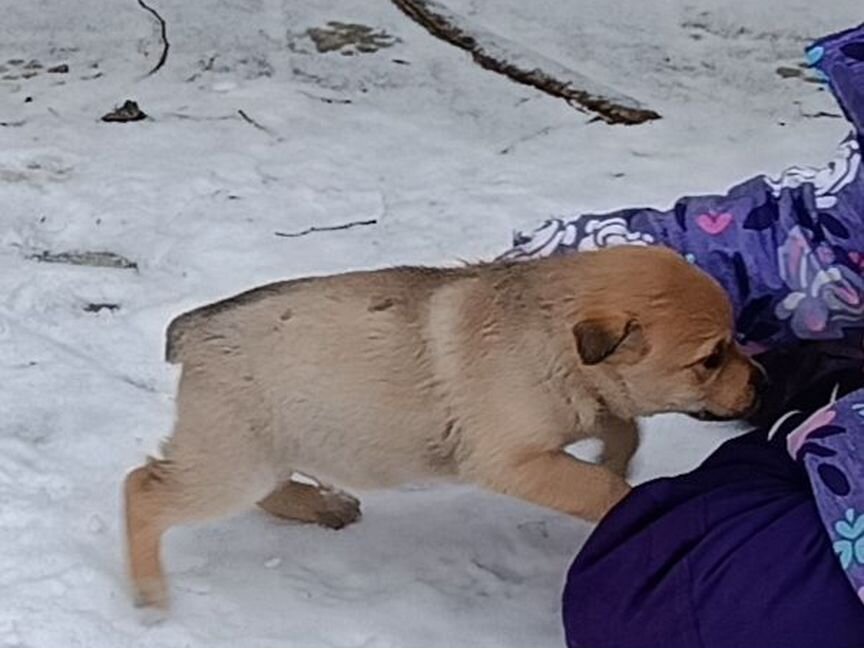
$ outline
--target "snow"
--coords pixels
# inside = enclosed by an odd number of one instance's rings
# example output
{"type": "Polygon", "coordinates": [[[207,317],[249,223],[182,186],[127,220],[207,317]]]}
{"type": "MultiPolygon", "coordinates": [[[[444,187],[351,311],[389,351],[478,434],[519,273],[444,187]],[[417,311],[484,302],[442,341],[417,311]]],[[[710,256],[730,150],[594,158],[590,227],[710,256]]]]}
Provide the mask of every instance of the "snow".
{"type": "MultiPolygon", "coordinates": [[[[833,0],[830,13],[805,0],[572,1],[448,0],[448,6],[475,23],[635,98],[664,116],[658,122],[629,128],[595,123],[562,102],[478,68],[464,52],[434,39],[387,2],[268,0],[151,0],[166,20],[171,47],[165,68],[145,78],[160,54],[157,22],[134,2],[31,0],[4,5],[0,25],[0,245],[0,647],[225,646],[552,646],[561,645],[559,594],[567,565],[591,530],[588,524],[475,489],[436,486],[362,495],[364,519],[341,532],[279,523],[254,510],[231,520],[171,532],[165,549],[175,600],[170,616],[158,625],[143,625],[130,604],[124,576],[119,501],[121,478],[170,431],[175,369],[162,362],[163,330],[170,318],[190,307],[278,278],[402,264],[447,264],[495,256],[507,247],[512,230],[530,228],[549,216],[648,204],[665,206],[684,193],[715,192],[752,174],[825,160],[848,127],[842,119],[807,115],[839,112],[829,94],[806,77],[780,78],[777,66],[796,67],[807,40],[861,21],[860,0],[833,0]],[[367,25],[391,35],[375,53],[318,53],[305,31],[331,20],[367,25]],[[138,270],[41,263],[28,257],[44,252],[109,251],[135,262],[138,270]],[[98,118],[127,99],[135,99],[151,120],[107,125],[98,118]],[[369,218],[378,224],[287,239],[273,235],[369,218]],[[68,74],[27,71],[9,59],[70,65],[68,74]],[[118,310],[84,311],[89,303],[117,303],[118,310]],[[239,117],[239,109],[267,130],[259,130],[239,117]]],[[[701,425],[679,416],[649,420],[635,468],[637,481],[687,470],[738,429],[701,425]]]]}

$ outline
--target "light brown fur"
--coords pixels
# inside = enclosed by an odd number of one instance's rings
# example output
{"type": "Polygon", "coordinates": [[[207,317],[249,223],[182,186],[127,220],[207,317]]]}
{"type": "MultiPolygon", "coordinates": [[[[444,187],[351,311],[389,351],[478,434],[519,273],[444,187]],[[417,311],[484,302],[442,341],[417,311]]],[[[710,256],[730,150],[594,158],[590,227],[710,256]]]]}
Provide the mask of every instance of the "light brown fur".
{"type": "Polygon", "coordinates": [[[165,606],[168,597],[159,557],[160,536],[171,526],[230,514],[256,503],[276,515],[337,528],[359,517],[359,503],[342,492],[290,482],[295,471],[340,487],[381,488],[415,480],[444,479],[475,484],[594,521],[629,492],[624,476],[638,440],[634,418],[665,411],[706,412],[726,418],[740,415],[754,403],[756,369],[732,341],[732,309],[720,285],[673,253],[661,249],[628,247],[513,264],[489,264],[449,270],[401,268],[272,284],[180,316],[168,328],[167,359],[182,365],[174,433],[163,449],[163,456],[131,472],[126,481],[126,513],[131,573],[139,604],[165,606]],[[563,450],[568,444],[591,435],[605,440],[602,466],[576,460],[563,450]]]}

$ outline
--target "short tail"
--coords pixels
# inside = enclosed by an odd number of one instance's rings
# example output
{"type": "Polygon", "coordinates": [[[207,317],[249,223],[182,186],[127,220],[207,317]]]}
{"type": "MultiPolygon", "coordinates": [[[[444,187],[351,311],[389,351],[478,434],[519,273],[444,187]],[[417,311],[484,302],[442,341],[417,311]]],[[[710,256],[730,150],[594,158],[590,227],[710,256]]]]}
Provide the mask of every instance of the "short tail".
{"type": "Polygon", "coordinates": [[[175,364],[181,362],[182,349],[184,345],[184,340],[187,336],[190,326],[193,322],[194,318],[194,313],[186,313],[175,318],[169,325],[166,332],[165,355],[165,359],[168,363],[175,364]]]}

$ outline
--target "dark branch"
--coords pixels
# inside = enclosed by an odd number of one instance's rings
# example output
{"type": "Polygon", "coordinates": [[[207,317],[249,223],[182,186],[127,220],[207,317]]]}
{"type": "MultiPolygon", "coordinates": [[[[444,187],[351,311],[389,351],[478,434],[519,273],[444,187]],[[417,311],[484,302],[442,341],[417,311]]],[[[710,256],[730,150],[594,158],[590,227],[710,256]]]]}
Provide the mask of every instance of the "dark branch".
{"type": "Polygon", "coordinates": [[[259,130],[273,136],[274,134],[271,130],[261,124],[252,118],[246,113],[241,109],[237,111],[239,115],[243,120],[259,130]]]}
{"type": "Polygon", "coordinates": [[[332,104],[347,105],[353,103],[351,99],[333,98],[320,96],[301,90],[300,89],[299,93],[309,98],[317,100],[327,104],[332,104]]]}
{"type": "Polygon", "coordinates": [[[172,117],[182,120],[193,121],[228,121],[237,119],[237,115],[233,114],[212,116],[196,115],[174,112],[165,113],[165,116],[172,117]]]}
{"type": "Polygon", "coordinates": [[[603,87],[589,79],[537,53],[514,46],[505,39],[482,29],[469,26],[465,20],[434,0],[392,0],[397,7],[434,36],[467,51],[480,66],[508,77],[512,80],[535,88],[550,95],[563,99],[572,105],[596,113],[605,123],[632,125],[660,118],[659,114],[642,106],[639,102],[629,97],[619,95],[612,89],[603,87]],[[506,60],[518,53],[516,60],[506,60]]]}
{"type": "Polygon", "coordinates": [[[167,38],[167,26],[166,22],[158,12],[143,1],[145,0],[137,0],[138,4],[152,15],[159,22],[161,38],[163,45],[161,55],[154,68],[148,72],[146,76],[150,76],[154,74],[163,67],[167,59],[170,44],[167,38]]]}
{"type": "Polygon", "coordinates": [[[317,227],[313,226],[298,232],[275,232],[276,236],[291,238],[301,237],[312,233],[332,231],[345,230],[357,227],[373,225],[377,224],[377,219],[368,219],[370,220],[353,221],[338,225],[317,227]]]}

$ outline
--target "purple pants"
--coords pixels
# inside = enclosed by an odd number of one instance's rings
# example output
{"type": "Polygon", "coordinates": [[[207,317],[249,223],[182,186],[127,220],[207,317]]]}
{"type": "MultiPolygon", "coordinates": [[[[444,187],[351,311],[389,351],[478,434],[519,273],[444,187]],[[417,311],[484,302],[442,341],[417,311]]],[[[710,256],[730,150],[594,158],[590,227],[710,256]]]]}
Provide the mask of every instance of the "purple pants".
{"type": "MultiPolygon", "coordinates": [[[[639,487],[603,520],[571,566],[563,598],[563,615],[568,648],[861,648],[864,644],[864,608],[838,563],[816,507],[806,469],[786,453],[786,435],[800,425],[802,419],[791,417],[769,441],[764,427],[726,443],[698,468],[685,476],[652,481],[639,487]]],[[[837,384],[843,394],[864,386],[859,360],[850,359],[837,363],[820,343],[809,348],[765,354],[762,359],[773,379],[771,397],[804,410],[814,409],[826,402],[837,384]],[[805,373],[811,374],[808,386],[798,393],[793,390],[805,373]]]]}
{"type": "Polygon", "coordinates": [[[864,171],[860,153],[864,121],[864,26],[819,40],[806,51],[810,63],[823,74],[855,130],[841,145],[836,159],[822,169],[792,167],[776,177],[754,177],[722,195],[681,198],[671,210],[631,209],[612,214],[550,220],[530,234],[518,234],[505,258],[514,260],[625,244],[670,246],[716,278],[728,291],[735,307],[738,339],[763,358],[775,383],[754,432],[726,444],[691,474],[641,485],[602,521],[571,568],[564,594],[564,621],[568,646],[578,648],[864,648],[864,350],[864,171]]]}

